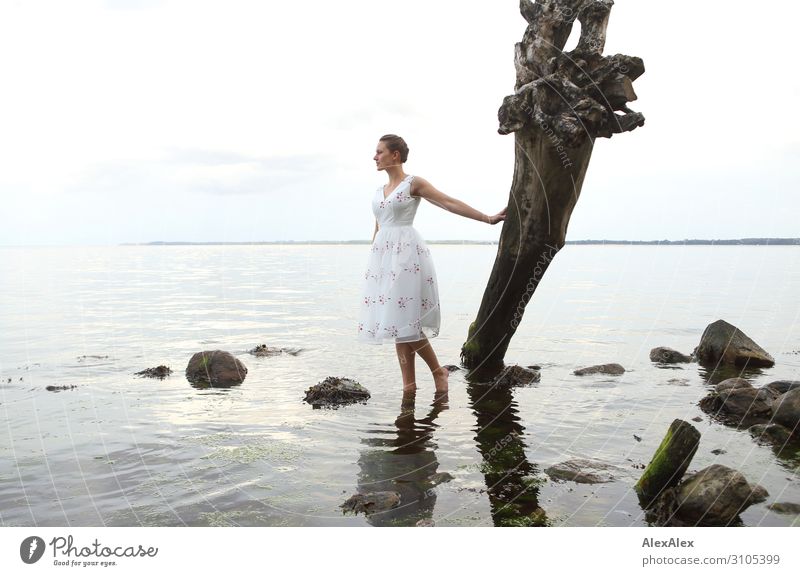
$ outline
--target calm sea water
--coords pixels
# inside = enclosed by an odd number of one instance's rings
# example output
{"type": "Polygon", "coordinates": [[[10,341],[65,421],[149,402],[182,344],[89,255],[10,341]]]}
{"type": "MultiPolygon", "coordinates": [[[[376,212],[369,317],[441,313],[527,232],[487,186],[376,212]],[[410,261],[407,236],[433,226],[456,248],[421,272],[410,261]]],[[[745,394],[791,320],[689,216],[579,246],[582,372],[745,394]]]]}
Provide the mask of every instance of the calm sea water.
{"type": "MultiPolygon", "coordinates": [[[[417,359],[418,391],[414,402],[403,401],[395,348],[355,343],[361,277],[370,249],[366,246],[160,246],[0,248],[0,525],[111,526],[249,525],[254,526],[413,524],[428,517],[440,525],[523,524],[534,509],[551,525],[592,526],[647,525],[632,488],[673,419],[700,417],[701,444],[689,470],[720,462],[767,488],[770,498],[741,515],[745,526],[797,525],[797,516],[782,516],[765,508],[772,502],[800,502],[800,457],[755,444],[747,433],[711,421],[696,404],[714,386],[696,363],[663,370],[648,361],[649,349],[661,345],[691,353],[707,323],[722,318],[738,326],[776,358],[776,367],[747,374],[756,387],[776,379],[800,379],[800,327],[796,297],[800,292],[800,249],[795,247],[623,246],[567,246],[555,259],[533,299],[506,356],[506,362],[542,366],[542,381],[535,387],[492,393],[465,382],[464,371],[452,373],[448,404],[433,404],[433,382],[422,361],[417,359]],[[222,348],[238,356],[250,370],[241,387],[197,390],[182,375],[193,352],[222,348]],[[372,392],[368,404],[318,411],[302,401],[305,389],[329,376],[355,378],[372,392]],[[543,472],[550,465],[579,456],[620,466],[615,482],[593,485],[551,481],[543,472]],[[405,504],[383,516],[344,515],[338,506],[358,490],[397,490],[405,504]],[[574,368],[617,361],[629,370],[621,377],[573,377],[574,368]],[[257,359],[246,352],[258,344],[302,348],[300,355],[257,359]],[[137,378],[132,373],[163,363],[175,370],[166,380],[137,378]],[[76,387],[58,392],[46,391],[48,385],[76,387]]],[[[442,334],[431,341],[442,364],[459,364],[459,350],[477,310],[497,247],[431,244],[442,300],[442,334]]]]}

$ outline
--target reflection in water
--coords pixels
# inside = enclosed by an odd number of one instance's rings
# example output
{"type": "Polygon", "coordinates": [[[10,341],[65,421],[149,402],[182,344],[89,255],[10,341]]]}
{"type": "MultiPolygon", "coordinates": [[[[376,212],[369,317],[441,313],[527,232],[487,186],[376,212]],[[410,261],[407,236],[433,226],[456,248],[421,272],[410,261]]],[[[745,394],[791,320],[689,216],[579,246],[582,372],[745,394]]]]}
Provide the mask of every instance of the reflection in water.
{"type": "Polygon", "coordinates": [[[698,366],[698,371],[701,378],[707,383],[715,386],[726,379],[735,378],[752,379],[764,374],[763,370],[757,367],[744,367],[727,364],[704,364],[700,363],[698,366]]]}
{"type": "Polygon", "coordinates": [[[443,480],[443,475],[437,474],[438,462],[434,451],[437,447],[433,440],[433,432],[438,426],[434,422],[441,411],[448,409],[448,393],[435,396],[429,412],[424,418],[415,419],[415,390],[403,394],[400,413],[394,422],[396,429],[388,433],[384,430],[370,430],[371,437],[362,439],[362,443],[379,449],[362,451],[359,458],[358,493],[388,491],[400,493],[400,505],[393,509],[368,515],[367,519],[370,524],[377,526],[413,526],[421,519],[431,519],[436,499],[434,487],[443,480]]]}
{"type": "Polygon", "coordinates": [[[524,427],[520,423],[517,407],[509,387],[470,383],[467,389],[471,408],[477,419],[476,437],[477,447],[483,459],[481,470],[484,476],[489,498],[492,518],[495,526],[547,526],[546,512],[538,504],[539,482],[536,477],[539,468],[527,460],[523,438],[524,427]]]}

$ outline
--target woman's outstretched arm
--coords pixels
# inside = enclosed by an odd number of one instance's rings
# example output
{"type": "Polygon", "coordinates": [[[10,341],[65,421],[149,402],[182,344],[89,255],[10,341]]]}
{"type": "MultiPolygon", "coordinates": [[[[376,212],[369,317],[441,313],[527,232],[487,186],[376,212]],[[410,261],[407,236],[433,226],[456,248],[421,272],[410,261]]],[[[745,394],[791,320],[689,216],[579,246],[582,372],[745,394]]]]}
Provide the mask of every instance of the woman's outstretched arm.
{"type": "Polygon", "coordinates": [[[498,213],[492,216],[487,215],[473,208],[462,201],[447,195],[437,189],[422,177],[416,176],[413,181],[412,186],[412,195],[421,197],[438,206],[450,212],[493,225],[505,219],[506,215],[506,209],[505,207],[498,213]]]}

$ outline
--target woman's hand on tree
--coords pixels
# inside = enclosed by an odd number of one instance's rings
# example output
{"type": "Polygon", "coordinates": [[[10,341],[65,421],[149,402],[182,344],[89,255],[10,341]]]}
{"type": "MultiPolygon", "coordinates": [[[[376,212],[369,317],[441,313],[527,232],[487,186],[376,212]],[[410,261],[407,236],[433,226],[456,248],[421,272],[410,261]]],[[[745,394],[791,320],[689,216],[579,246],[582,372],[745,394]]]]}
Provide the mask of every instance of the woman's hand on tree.
{"type": "Polygon", "coordinates": [[[505,220],[507,207],[504,207],[498,214],[488,217],[488,223],[493,225],[501,221],[505,220]]]}

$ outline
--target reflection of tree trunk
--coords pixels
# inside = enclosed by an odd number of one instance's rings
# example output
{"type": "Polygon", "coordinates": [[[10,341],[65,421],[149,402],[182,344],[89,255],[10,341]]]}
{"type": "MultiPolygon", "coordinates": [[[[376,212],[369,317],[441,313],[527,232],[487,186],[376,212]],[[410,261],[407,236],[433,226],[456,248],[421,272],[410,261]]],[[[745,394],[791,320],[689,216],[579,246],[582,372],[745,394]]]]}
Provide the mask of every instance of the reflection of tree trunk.
{"type": "Polygon", "coordinates": [[[506,97],[498,113],[501,134],[515,133],[515,165],[506,218],[504,222],[495,263],[476,318],[461,351],[462,362],[469,368],[500,369],[510,340],[521,320],[526,306],[550,263],[565,242],[568,223],[580,193],[596,137],[607,137],[644,125],[644,116],[628,109],[626,103],[636,99],[631,83],[645,71],[641,59],[622,55],[602,56],[612,0],[520,0],[520,11],[529,24],[521,42],[516,44],[515,60],[517,79],[514,94],[506,97]],[[576,19],[581,23],[581,36],[577,47],[569,53],[562,52],[576,19]]]}
{"type": "Polygon", "coordinates": [[[483,458],[482,469],[488,493],[493,521],[496,526],[523,525],[545,525],[547,519],[538,502],[538,486],[535,479],[538,468],[527,460],[523,438],[524,427],[520,423],[516,405],[510,389],[506,387],[469,384],[467,389],[472,409],[476,416],[478,427],[476,438],[477,447],[483,458]]]}

